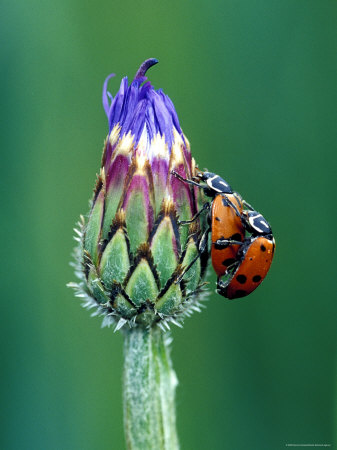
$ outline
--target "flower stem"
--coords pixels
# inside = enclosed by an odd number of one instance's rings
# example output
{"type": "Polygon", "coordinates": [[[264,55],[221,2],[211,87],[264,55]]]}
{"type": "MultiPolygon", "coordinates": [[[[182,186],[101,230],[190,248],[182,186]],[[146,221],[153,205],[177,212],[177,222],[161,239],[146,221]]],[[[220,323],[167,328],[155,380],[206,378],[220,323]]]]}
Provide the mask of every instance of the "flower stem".
{"type": "Polygon", "coordinates": [[[175,373],[172,368],[169,352],[169,342],[167,336],[156,327],[149,329],[139,327],[126,331],[125,338],[124,355],[125,359],[124,368],[124,423],[127,448],[131,450],[175,450],[179,449],[175,420],[175,388],[177,384],[175,373]]]}

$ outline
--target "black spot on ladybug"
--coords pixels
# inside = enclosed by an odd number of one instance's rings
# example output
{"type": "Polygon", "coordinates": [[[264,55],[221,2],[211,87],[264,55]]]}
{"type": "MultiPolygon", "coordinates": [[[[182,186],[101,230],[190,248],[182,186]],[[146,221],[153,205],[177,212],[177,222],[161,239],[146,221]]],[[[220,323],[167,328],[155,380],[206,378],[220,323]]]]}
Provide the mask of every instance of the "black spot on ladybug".
{"type": "Polygon", "coordinates": [[[234,262],[235,264],[235,258],[229,258],[225,260],[221,263],[225,266],[229,266],[233,264],[234,262]]]}
{"type": "Polygon", "coordinates": [[[230,239],[238,241],[241,241],[241,235],[240,233],[237,233],[233,234],[230,238],[230,239]]]}
{"type": "Polygon", "coordinates": [[[251,261],[254,259],[251,257],[248,259],[251,261]]]}
{"type": "Polygon", "coordinates": [[[247,277],[245,275],[241,274],[236,277],[237,281],[241,284],[243,284],[247,281],[247,277]]]}
{"type": "Polygon", "coordinates": [[[266,251],[266,247],[262,244],[260,247],[261,251],[264,252],[266,251]]]}
{"type": "Polygon", "coordinates": [[[215,220],[220,221],[222,220],[218,217],[215,217],[215,220]]]}
{"type": "Polygon", "coordinates": [[[243,297],[247,295],[247,292],[244,290],[238,290],[235,292],[235,296],[232,298],[239,298],[243,297]]]}
{"type": "Polygon", "coordinates": [[[256,275],[252,278],[253,282],[257,282],[256,283],[260,281],[261,281],[261,276],[260,275],[256,275]]]}

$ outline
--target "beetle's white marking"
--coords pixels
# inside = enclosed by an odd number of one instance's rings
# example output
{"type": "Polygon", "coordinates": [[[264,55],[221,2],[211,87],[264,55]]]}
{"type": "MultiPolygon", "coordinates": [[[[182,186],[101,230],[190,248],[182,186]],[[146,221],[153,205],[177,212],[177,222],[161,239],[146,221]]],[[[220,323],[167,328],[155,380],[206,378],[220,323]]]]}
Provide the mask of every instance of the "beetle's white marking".
{"type": "Polygon", "coordinates": [[[260,223],[266,227],[268,230],[269,228],[269,226],[267,222],[263,220],[260,222],[260,223]]]}
{"type": "Polygon", "coordinates": [[[250,225],[254,227],[255,225],[254,223],[256,218],[257,217],[259,216],[249,216],[248,218],[250,225]]]}
{"type": "Polygon", "coordinates": [[[223,181],[218,182],[228,188],[229,186],[227,183],[222,180],[223,181]]]}

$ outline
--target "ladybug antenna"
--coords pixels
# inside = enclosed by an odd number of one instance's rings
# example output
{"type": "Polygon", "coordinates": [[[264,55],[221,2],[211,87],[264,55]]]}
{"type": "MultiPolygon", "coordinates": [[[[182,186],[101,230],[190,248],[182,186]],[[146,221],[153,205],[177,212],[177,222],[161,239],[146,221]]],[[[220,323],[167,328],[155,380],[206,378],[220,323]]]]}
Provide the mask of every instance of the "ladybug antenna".
{"type": "Polygon", "coordinates": [[[134,80],[136,80],[144,77],[148,69],[159,62],[158,60],[154,58],[151,58],[144,61],[139,68],[134,78],[134,80]]]}

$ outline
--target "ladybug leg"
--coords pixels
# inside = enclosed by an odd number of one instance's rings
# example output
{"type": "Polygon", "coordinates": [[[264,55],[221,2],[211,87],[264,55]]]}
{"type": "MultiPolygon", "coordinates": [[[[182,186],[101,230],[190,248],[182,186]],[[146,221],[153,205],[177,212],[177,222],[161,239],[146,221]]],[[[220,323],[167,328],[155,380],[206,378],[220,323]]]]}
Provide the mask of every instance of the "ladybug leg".
{"type": "Polygon", "coordinates": [[[191,185],[195,186],[199,188],[203,188],[203,186],[199,186],[201,185],[195,182],[195,181],[183,178],[183,177],[176,172],[177,171],[172,170],[171,173],[173,175],[181,181],[191,185]]]}
{"type": "Polygon", "coordinates": [[[235,240],[228,238],[230,239],[220,239],[216,240],[213,244],[219,249],[223,249],[228,247],[230,245],[242,245],[243,243],[243,242],[235,240]]]}
{"type": "MultiPolygon", "coordinates": [[[[205,195],[209,197],[213,197],[215,196],[214,191],[207,186],[200,185],[200,184],[192,180],[186,179],[184,178],[175,171],[173,169],[171,172],[172,176],[173,175],[181,181],[190,185],[198,187],[199,189],[203,189],[205,195]]],[[[230,201],[231,205],[233,204],[230,201]]]]}
{"type": "Polygon", "coordinates": [[[232,280],[235,272],[238,267],[240,263],[239,259],[229,266],[227,268],[225,276],[227,276],[227,277],[226,281],[222,281],[222,280],[219,276],[217,279],[217,287],[216,292],[223,296],[227,298],[226,291],[226,289],[232,280]]]}
{"type": "Polygon", "coordinates": [[[234,272],[237,268],[240,263],[240,261],[235,261],[235,262],[228,266],[227,267],[226,271],[226,275],[233,275],[234,272]]]}
{"type": "Polygon", "coordinates": [[[206,202],[203,206],[192,218],[192,219],[184,221],[178,221],[178,225],[184,225],[192,223],[200,216],[203,211],[210,208],[210,203],[206,202]]]}
{"type": "Polygon", "coordinates": [[[228,202],[230,205],[234,210],[236,214],[239,218],[241,218],[241,214],[239,212],[236,206],[237,205],[234,205],[228,198],[228,202]]]}
{"type": "Polygon", "coordinates": [[[249,223],[246,218],[244,214],[243,214],[241,218],[243,226],[244,226],[246,230],[250,230],[251,228],[249,223]]]}
{"type": "Polygon", "coordinates": [[[231,278],[224,282],[219,278],[218,277],[217,282],[216,292],[221,295],[225,297],[226,297],[226,289],[229,284],[231,280],[231,278]]]}
{"type": "Polygon", "coordinates": [[[247,208],[252,211],[255,211],[255,207],[254,209],[249,203],[244,200],[243,201],[243,205],[247,208]]]}
{"type": "Polygon", "coordinates": [[[209,227],[203,234],[200,240],[198,248],[198,253],[196,257],[187,265],[177,279],[176,278],[175,284],[179,284],[185,275],[188,271],[193,265],[204,251],[205,251],[208,241],[208,235],[211,229],[209,227]]]}
{"type": "Polygon", "coordinates": [[[238,192],[233,192],[233,195],[237,201],[238,204],[244,203],[244,201],[241,197],[240,194],[236,193],[238,192]]]}
{"type": "Polygon", "coordinates": [[[231,200],[224,194],[222,194],[226,199],[226,201],[230,207],[234,210],[235,214],[241,219],[242,217],[235,204],[233,204],[231,200]]]}

